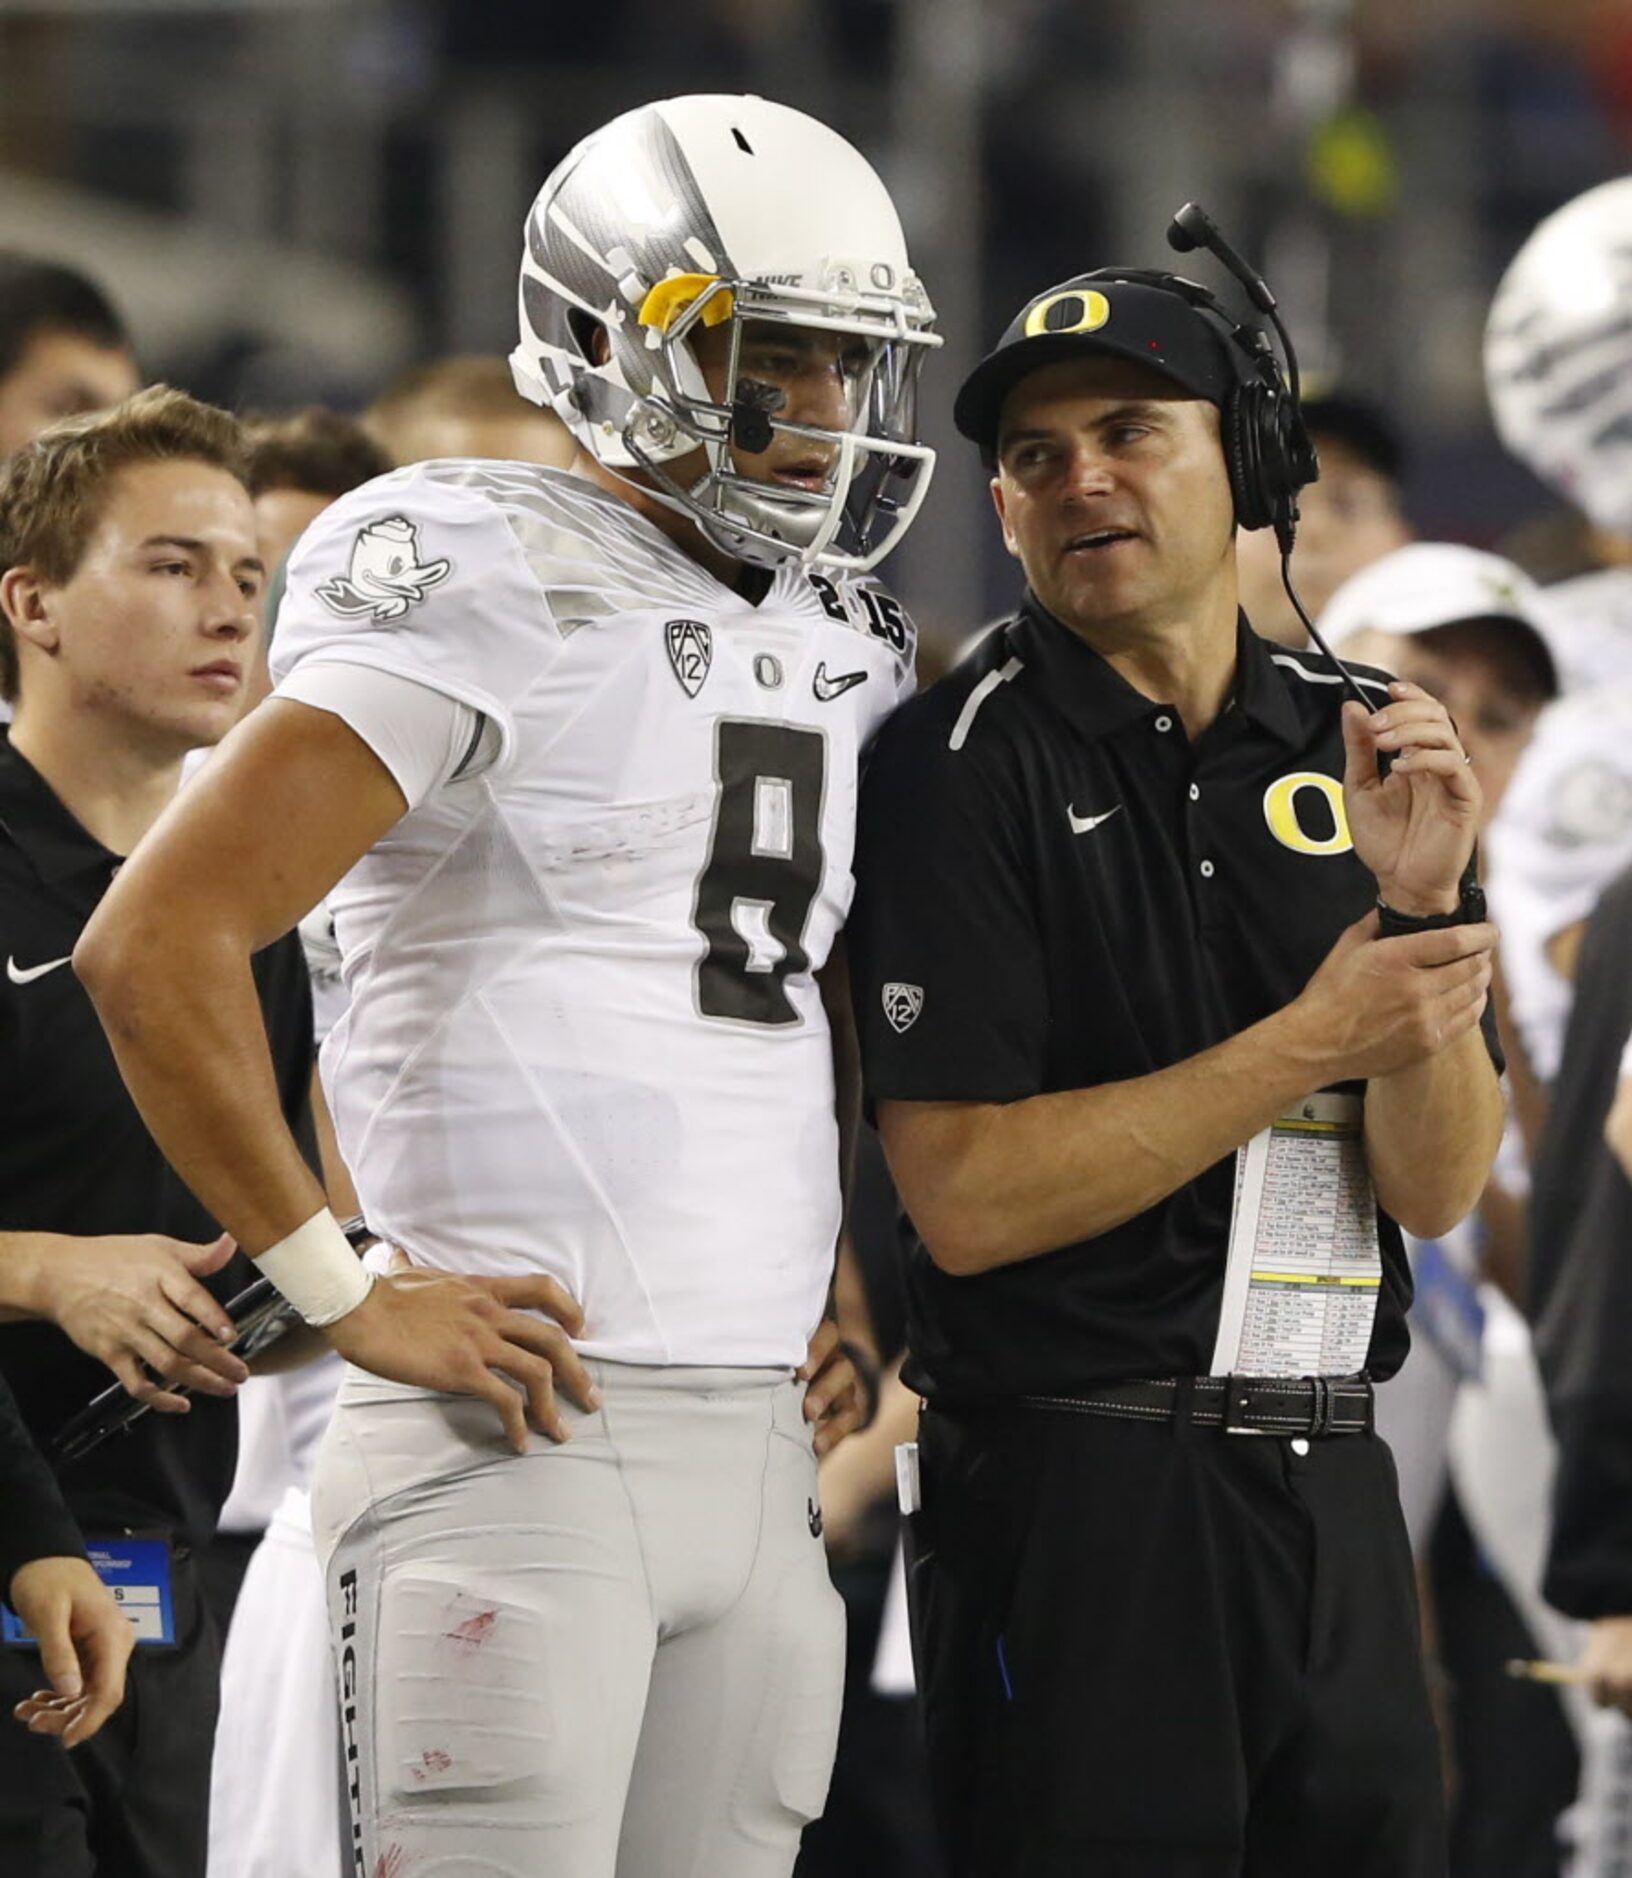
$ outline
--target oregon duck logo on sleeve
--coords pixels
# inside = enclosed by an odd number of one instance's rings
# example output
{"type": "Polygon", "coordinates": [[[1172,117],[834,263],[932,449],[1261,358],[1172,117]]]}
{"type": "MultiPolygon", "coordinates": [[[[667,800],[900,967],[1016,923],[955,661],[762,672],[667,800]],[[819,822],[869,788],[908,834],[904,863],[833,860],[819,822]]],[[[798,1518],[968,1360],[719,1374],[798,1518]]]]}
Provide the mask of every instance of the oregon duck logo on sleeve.
{"type": "Polygon", "coordinates": [[[446,559],[421,563],[417,528],[402,515],[393,515],[368,524],[359,533],[353,545],[348,573],[317,587],[318,596],[328,608],[343,619],[371,618],[381,624],[398,620],[433,587],[448,578],[452,563],[446,559]]]}

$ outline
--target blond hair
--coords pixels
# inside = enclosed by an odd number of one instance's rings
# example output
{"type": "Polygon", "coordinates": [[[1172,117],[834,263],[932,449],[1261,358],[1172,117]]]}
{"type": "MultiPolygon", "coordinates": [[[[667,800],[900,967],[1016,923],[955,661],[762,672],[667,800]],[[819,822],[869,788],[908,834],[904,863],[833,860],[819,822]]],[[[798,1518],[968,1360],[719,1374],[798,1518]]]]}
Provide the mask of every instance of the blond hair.
{"type": "Polygon", "coordinates": [[[572,454],[572,437],[553,412],[533,404],[518,393],[507,361],[499,355],[456,355],[411,367],[380,393],[363,414],[364,425],[399,467],[424,458],[426,428],[447,421],[466,424],[522,421],[534,423],[559,443],[554,459],[564,464],[572,454]]]}
{"type": "MultiPolygon", "coordinates": [[[[103,513],[113,478],[124,468],[142,462],[192,459],[214,466],[244,482],[246,473],[242,430],[235,416],[160,384],[140,392],[111,409],[75,417],[52,427],[0,465],[0,575],[15,566],[27,566],[48,584],[61,586],[74,576],[103,513]]],[[[10,622],[0,611],[0,696],[15,702],[18,686],[17,646],[10,622]]]]}

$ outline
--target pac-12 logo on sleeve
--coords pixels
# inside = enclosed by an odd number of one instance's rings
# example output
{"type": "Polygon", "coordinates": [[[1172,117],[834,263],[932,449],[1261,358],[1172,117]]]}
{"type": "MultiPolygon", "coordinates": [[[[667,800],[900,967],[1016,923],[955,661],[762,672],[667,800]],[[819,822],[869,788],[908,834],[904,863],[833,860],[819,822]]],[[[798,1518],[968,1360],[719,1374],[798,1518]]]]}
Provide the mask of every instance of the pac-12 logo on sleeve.
{"type": "Polygon", "coordinates": [[[411,606],[423,600],[428,590],[448,578],[452,563],[446,559],[421,563],[417,528],[403,516],[395,514],[370,523],[360,531],[354,543],[348,573],[316,588],[319,597],[329,609],[344,619],[371,618],[382,624],[401,619],[411,606]]]}
{"type": "Polygon", "coordinates": [[[924,993],[920,986],[901,982],[889,982],[882,987],[882,1005],[887,1020],[898,1034],[905,1033],[917,1019],[923,1007],[924,993]]]}

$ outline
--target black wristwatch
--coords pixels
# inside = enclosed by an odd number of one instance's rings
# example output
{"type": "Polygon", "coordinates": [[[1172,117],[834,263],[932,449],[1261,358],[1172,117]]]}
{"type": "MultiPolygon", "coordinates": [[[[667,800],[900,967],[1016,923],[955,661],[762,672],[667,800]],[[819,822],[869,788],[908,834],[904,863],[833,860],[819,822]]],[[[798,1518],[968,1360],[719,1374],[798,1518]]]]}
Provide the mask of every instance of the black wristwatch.
{"type": "Polygon", "coordinates": [[[1477,880],[1464,879],[1458,906],[1448,913],[1420,916],[1404,914],[1392,908],[1379,896],[1376,903],[1379,921],[1379,937],[1394,937],[1484,922],[1487,916],[1486,895],[1477,880]]]}

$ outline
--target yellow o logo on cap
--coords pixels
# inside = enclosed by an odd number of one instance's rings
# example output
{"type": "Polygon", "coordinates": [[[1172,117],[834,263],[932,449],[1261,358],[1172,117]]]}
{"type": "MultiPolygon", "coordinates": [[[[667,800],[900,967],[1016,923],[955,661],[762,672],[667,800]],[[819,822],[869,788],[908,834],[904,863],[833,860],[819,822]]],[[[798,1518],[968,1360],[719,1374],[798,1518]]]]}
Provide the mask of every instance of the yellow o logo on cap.
{"type": "Polygon", "coordinates": [[[1107,297],[1099,291],[1071,289],[1053,295],[1034,306],[1026,316],[1024,335],[1030,337],[1048,334],[1070,334],[1094,331],[1106,324],[1110,316],[1111,306],[1107,297]]]}
{"type": "Polygon", "coordinates": [[[1267,823],[1276,840],[1294,852],[1317,856],[1337,855],[1352,850],[1353,842],[1347,821],[1341,784],[1328,775],[1316,772],[1296,772],[1279,778],[1265,792],[1263,803],[1267,823]],[[1334,826],[1332,834],[1322,837],[1313,836],[1305,830],[1298,813],[1298,800],[1303,791],[1312,789],[1325,798],[1334,826]]]}

